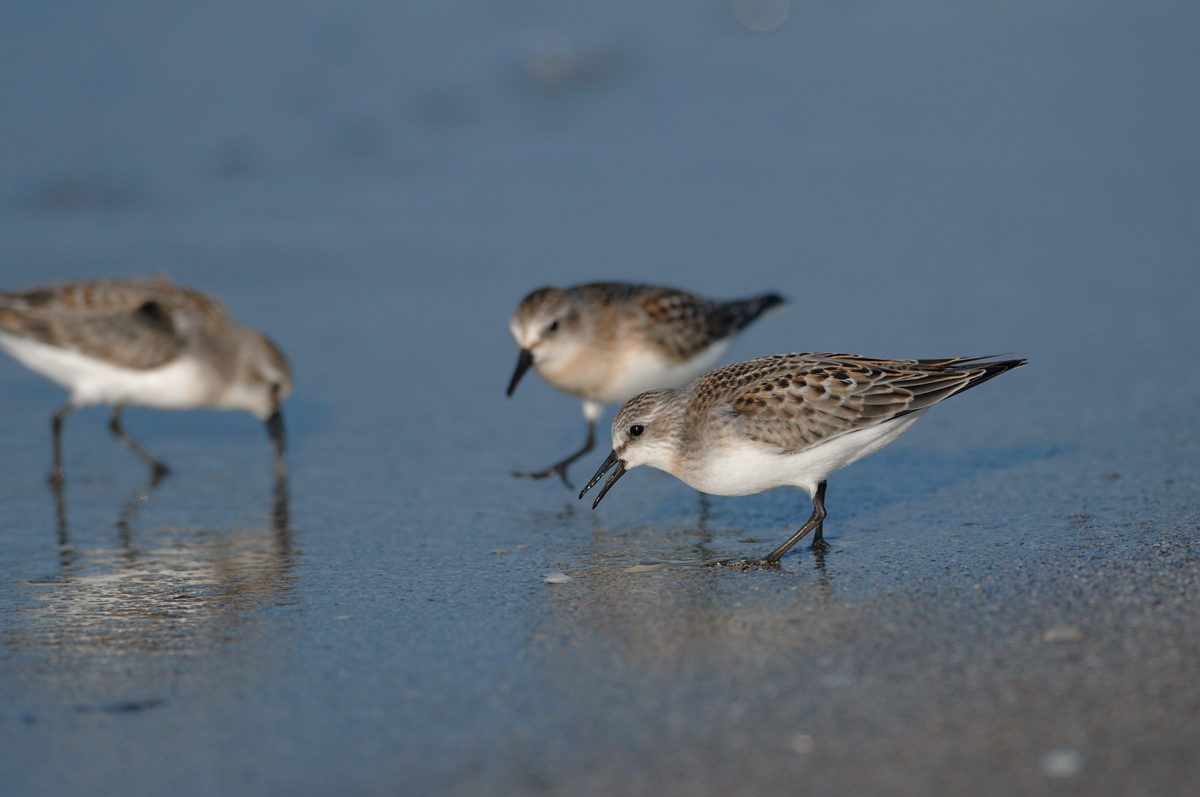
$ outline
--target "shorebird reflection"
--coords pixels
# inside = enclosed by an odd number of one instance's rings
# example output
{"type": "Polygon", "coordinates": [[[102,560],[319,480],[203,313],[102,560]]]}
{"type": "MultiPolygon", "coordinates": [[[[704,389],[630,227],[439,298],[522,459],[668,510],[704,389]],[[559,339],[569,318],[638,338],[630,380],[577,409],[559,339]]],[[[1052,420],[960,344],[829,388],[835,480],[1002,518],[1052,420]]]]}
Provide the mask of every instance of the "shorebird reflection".
{"type": "Polygon", "coordinates": [[[141,519],[154,494],[153,484],[134,490],[122,504],[112,527],[116,533],[110,544],[97,543],[93,534],[83,543],[81,529],[71,530],[65,485],[54,486],[59,572],[47,578],[29,582],[28,595],[34,605],[21,609],[3,637],[8,647],[42,650],[57,663],[46,666],[68,668],[127,654],[178,654],[204,650],[237,637],[236,629],[249,623],[265,606],[291,605],[298,556],[289,525],[289,490],[286,471],[277,471],[265,527],[183,527],[173,524],[155,527],[141,519]]]}

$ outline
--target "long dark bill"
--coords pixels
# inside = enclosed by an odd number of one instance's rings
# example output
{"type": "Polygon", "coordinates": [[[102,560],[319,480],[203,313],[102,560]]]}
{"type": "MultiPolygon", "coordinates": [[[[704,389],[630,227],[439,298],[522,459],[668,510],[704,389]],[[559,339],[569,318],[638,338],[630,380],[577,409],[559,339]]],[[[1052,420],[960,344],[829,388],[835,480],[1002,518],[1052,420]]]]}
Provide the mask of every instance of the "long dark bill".
{"type": "Polygon", "coordinates": [[[286,444],[286,437],[282,415],[280,409],[276,408],[275,412],[265,421],[266,427],[271,440],[274,446],[277,459],[282,460],[285,452],[286,444]]]}
{"type": "Polygon", "coordinates": [[[598,483],[607,471],[615,465],[616,468],[609,477],[593,503],[594,510],[606,494],[626,471],[625,462],[619,459],[614,450],[604,462],[594,476],[580,493],[580,500],[594,486],[598,483]]]}
{"type": "Polygon", "coordinates": [[[521,349],[516,367],[507,389],[506,396],[511,397],[517,385],[525,373],[533,364],[534,359],[533,354],[529,349],[521,349]]]}

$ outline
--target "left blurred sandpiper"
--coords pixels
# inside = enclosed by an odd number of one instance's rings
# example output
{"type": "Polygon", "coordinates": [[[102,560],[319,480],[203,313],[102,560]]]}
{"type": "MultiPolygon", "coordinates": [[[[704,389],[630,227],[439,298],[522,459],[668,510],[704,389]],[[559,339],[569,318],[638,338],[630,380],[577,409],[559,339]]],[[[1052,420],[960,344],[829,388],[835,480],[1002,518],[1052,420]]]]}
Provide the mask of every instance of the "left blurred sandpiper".
{"type": "Polygon", "coordinates": [[[111,432],[151,467],[154,483],[168,472],[168,467],[133,439],[123,428],[120,416],[127,405],[176,410],[201,409],[244,410],[264,421],[275,449],[277,470],[284,469],[285,433],[280,406],[292,390],[291,368],[280,349],[260,332],[237,322],[217,300],[159,277],[60,282],[14,293],[0,293],[0,348],[26,366],[70,391],[69,398],[52,419],[53,453],[52,483],[62,483],[61,429],[66,416],[77,407],[95,404],[112,405],[111,432]]]}

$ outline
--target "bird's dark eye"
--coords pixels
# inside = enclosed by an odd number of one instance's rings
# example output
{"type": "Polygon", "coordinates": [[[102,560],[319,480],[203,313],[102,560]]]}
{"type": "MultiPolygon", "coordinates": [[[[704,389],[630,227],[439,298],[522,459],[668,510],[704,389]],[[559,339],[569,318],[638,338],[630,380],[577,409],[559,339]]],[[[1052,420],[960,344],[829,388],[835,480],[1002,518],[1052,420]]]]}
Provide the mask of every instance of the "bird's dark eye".
{"type": "Polygon", "coordinates": [[[637,424],[633,425],[629,428],[629,433],[631,437],[637,437],[644,433],[644,425],[637,424]]]}
{"type": "Polygon", "coordinates": [[[549,324],[546,330],[549,333],[555,333],[559,328],[559,321],[555,320],[549,324]]]}

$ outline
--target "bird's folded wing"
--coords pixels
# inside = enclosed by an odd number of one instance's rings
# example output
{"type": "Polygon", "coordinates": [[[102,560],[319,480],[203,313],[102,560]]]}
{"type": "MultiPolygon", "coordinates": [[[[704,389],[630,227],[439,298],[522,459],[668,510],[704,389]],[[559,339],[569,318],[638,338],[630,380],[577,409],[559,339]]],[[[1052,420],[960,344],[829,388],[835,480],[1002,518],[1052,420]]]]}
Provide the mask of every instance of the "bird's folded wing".
{"type": "Polygon", "coordinates": [[[686,361],[719,339],[712,328],[709,318],[717,306],[714,302],[696,295],[668,288],[648,287],[632,299],[645,315],[644,333],[673,358],[681,362],[686,361]]]}
{"type": "Polygon", "coordinates": [[[104,360],[116,366],[134,369],[151,369],[165,364],[177,356],[184,347],[185,340],[178,330],[175,315],[179,309],[153,290],[152,283],[143,291],[125,284],[119,291],[98,286],[59,286],[4,296],[0,304],[0,329],[11,334],[104,360]]]}
{"type": "Polygon", "coordinates": [[[763,358],[712,372],[709,377],[743,366],[749,366],[726,376],[727,388],[722,402],[714,403],[712,410],[729,414],[741,433],[786,452],[801,451],[821,442],[928,407],[967,386],[976,371],[970,367],[957,367],[963,360],[892,361],[837,354],[802,354],[763,358]]]}

